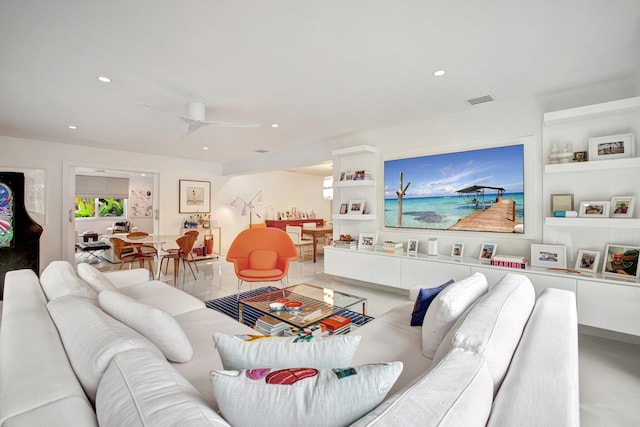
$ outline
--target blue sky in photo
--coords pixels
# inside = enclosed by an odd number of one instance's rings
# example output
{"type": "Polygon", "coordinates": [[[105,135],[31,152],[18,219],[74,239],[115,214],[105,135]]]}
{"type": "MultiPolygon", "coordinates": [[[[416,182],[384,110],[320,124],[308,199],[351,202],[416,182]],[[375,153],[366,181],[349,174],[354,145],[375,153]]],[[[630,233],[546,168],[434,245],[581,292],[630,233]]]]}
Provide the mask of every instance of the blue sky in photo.
{"type": "Polygon", "coordinates": [[[408,198],[456,196],[456,191],[473,185],[500,187],[504,188],[506,193],[520,193],[524,191],[524,174],[523,145],[509,146],[403,159],[384,161],[384,170],[385,199],[397,198],[395,193],[400,187],[400,172],[403,172],[403,188],[408,182],[412,182],[404,196],[408,198]]]}

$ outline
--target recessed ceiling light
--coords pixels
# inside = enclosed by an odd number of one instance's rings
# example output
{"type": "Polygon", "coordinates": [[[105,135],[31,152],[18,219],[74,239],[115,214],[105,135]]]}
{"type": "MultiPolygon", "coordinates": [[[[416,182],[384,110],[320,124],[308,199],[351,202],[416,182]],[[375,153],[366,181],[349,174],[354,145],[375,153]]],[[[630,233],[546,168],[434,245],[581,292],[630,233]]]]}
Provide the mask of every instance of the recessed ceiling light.
{"type": "Polygon", "coordinates": [[[206,147],[202,147],[203,150],[207,150],[210,148],[206,147]]]}
{"type": "Polygon", "coordinates": [[[442,76],[446,74],[446,71],[444,70],[436,70],[438,71],[434,71],[433,74],[434,76],[438,76],[438,77],[442,76]]]}
{"type": "Polygon", "coordinates": [[[77,128],[77,126],[71,125],[69,125],[68,128],[72,130],[76,130],[77,128]]]}
{"type": "Polygon", "coordinates": [[[100,76],[99,75],[98,80],[105,83],[110,83],[111,81],[111,79],[105,76],[100,76]]]}
{"type": "Polygon", "coordinates": [[[276,128],[280,126],[276,123],[273,123],[271,126],[274,128],[276,128]]]}

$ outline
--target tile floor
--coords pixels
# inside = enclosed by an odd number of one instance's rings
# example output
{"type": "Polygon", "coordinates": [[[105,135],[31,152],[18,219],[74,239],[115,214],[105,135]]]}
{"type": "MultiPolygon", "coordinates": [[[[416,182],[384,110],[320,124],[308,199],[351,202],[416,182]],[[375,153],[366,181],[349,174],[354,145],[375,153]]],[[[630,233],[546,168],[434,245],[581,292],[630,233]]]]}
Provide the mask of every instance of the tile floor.
{"type": "MultiPolygon", "coordinates": [[[[640,406],[637,401],[640,396],[640,338],[621,336],[622,341],[605,338],[593,334],[597,332],[581,328],[579,343],[581,427],[613,427],[640,426],[640,406]]],[[[323,273],[323,261],[321,255],[316,264],[309,261],[294,263],[290,269],[288,283],[293,284],[304,282],[320,285],[366,297],[368,300],[366,312],[374,317],[407,300],[407,295],[380,287],[366,287],[338,281],[323,273]]],[[[176,286],[192,294],[202,300],[207,300],[237,293],[237,280],[234,275],[232,265],[224,261],[203,261],[198,262],[199,272],[195,281],[188,269],[180,273],[176,286]]],[[[161,274],[160,280],[173,285],[173,274],[170,267],[167,275],[161,274]]],[[[112,264],[103,263],[95,265],[101,269],[106,270],[118,268],[112,264]]],[[[245,283],[242,290],[269,285],[260,283],[252,285],[245,283]]]]}

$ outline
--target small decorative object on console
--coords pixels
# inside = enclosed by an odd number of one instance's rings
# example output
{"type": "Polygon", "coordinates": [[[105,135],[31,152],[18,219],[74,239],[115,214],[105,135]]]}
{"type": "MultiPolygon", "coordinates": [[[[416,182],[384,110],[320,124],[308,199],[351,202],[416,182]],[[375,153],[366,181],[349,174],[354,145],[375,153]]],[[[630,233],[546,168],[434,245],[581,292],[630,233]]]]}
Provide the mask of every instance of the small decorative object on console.
{"type": "Polygon", "coordinates": [[[528,262],[526,258],[516,256],[500,255],[495,255],[491,260],[491,265],[503,267],[516,268],[521,269],[525,269],[528,262]]]}

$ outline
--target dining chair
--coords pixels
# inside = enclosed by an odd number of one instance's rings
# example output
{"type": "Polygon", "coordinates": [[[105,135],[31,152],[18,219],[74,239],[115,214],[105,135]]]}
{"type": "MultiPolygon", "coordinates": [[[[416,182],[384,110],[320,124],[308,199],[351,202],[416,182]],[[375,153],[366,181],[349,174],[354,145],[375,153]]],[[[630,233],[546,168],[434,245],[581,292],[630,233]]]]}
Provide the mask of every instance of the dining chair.
{"type": "Polygon", "coordinates": [[[304,261],[304,254],[310,250],[311,258],[313,253],[313,240],[306,240],[302,239],[302,226],[294,226],[286,225],[286,231],[289,235],[297,249],[298,253],[298,261],[304,261]]]}
{"type": "Polygon", "coordinates": [[[138,243],[134,241],[137,239],[143,239],[149,237],[149,233],[139,231],[127,233],[127,239],[129,240],[129,244],[133,245],[139,248],[139,251],[142,255],[147,256],[154,257],[158,255],[157,249],[152,245],[147,244],[143,243],[138,243]]]}
{"type": "MultiPolygon", "coordinates": [[[[181,249],[177,245],[177,243],[171,243],[172,247],[162,245],[162,251],[169,253],[176,253],[181,249]]],[[[196,230],[190,230],[183,233],[183,235],[190,235],[195,236],[196,240],[194,240],[194,247],[200,232],[196,230]]],[[[199,273],[199,269],[192,251],[190,251],[188,255],[189,262],[191,262],[195,265],[197,273],[199,273]]]]}
{"type": "Polygon", "coordinates": [[[165,266],[165,275],[167,275],[169,260],[174,260],[174,269],[173,273],[174,279],[174,286],[177,282],[177,278],[180,266],[180,261],[182,261],[183,269],[185,268],[185,264],[188,265],[195,280],[197,277],[191,265],[193,263],[195,263],[195,259],[189,257],[197,237],[192,234],[186,234],[176,239],[176,243],[178,247],[178,250],[167,253],[161,257],[158,273],[159,272],[158,278],[159,280],[163,264],[166,260],[168,262],[165,266]]]}
{"type": "Polygon", "coordinates": [[[109,238],[116,256],[121,261],[119,269],[121,269],[125,264],[129,264],[130,269],[133,262],[137,262],[141,268],[144,268],[144,263],[149,262],[149,270],[153,278],[154,277],[153,268],[152,257],[143,255],[139,251],[139,246],[127,243],[125,240],[115,237],[109,238]]]}

